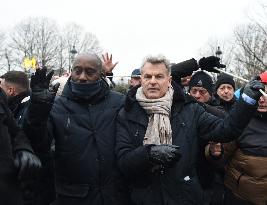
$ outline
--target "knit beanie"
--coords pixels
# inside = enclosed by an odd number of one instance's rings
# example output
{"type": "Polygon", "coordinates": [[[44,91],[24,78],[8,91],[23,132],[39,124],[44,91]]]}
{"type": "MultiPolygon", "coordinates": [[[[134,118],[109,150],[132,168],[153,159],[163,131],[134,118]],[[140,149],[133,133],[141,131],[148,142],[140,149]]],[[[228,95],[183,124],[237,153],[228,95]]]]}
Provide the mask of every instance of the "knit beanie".
{"type": "Polygon", "coordinates": [[[192,87],[202,87],[206,89],[209,93],[211,96],[213,92],[213,85],[214,87],[212,79],[210,75],[203,71],[199,71],[197,72],[192,76],[190,81],[189,84],[189,91],[190,91],[192,87]]]}
{"type": "Polygon", "coordinates": [[[215,91],[217,91],[217,89],[218,89],[220,85],[224,84],[228,84],[232,86],[235,91],[235,83],[232,76],[231,76],[223,73],[221,74],[217,77],[217,80],[215,84],[215,91]]]}

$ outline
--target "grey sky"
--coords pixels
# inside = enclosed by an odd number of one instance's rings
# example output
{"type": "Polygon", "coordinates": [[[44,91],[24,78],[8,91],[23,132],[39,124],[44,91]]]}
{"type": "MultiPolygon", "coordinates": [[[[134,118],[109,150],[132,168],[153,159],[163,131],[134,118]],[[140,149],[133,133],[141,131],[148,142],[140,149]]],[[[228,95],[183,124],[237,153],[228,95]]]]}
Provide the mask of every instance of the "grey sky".
{"type": "Polygon", "coordinates": [[[97,36],[104,50],[113,53],[114,61],[120,61],[114,73],[118,75],[126,75],[141,64],[142,58],[148,54],[156,54],[160,53],[165,55],[173,62],[177,62],[198,56],[199,50],[210,38],[215,37],[223,38],[231,35],[233,29],[237,24],[247,21],[247,13],[254,7],[257,2],[256,0],[136,0],[134,1],[124,0],[36,0],[0,0],[1,4],[0,25],[2,29],[9,28],[26,17],[33,16],[44,16],[56,20],[59,25],[71,22],[78,23],[97,36]]]}

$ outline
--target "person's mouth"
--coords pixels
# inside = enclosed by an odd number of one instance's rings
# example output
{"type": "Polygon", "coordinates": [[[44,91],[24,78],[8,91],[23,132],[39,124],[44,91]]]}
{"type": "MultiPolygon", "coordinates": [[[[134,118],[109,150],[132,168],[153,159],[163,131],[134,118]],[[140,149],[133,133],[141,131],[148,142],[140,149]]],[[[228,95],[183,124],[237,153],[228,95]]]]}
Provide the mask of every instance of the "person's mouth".
{"type": "Polygon", "coordinates": [[[150,88],[147,90],[152,91],[158,91],[160,89],[154,88],[150,88]]]}

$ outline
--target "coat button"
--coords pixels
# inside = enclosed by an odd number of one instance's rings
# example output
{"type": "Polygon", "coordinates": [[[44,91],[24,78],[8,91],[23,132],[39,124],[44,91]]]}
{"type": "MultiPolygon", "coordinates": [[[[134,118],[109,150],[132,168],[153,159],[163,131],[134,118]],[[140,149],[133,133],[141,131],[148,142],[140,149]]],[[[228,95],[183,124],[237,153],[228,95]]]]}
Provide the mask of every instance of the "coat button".
{"type": "Polygon", "coordinates": [[[185,127],[185,123],[183,121],[181,124],[182,127],[185,127]]]}

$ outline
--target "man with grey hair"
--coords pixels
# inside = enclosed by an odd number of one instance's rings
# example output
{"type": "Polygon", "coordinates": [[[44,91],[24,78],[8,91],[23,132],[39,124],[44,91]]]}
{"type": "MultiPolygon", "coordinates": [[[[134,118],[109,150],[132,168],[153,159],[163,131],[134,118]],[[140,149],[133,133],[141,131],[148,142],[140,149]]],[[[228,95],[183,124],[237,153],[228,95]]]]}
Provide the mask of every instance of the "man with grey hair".
{"type": "Polygon", "coordinates": [[[199,136],[206,140],[210,140],[216,142],[222,141],[223,142],[230,141],[239,136],[253,115],[257,107],[255,103],[261,96],[259,90],[264,88],[263,84],[256,80],[250,82],[245,86],[242,97],[228,117],[223,120],[216,117],[208,113],[189,96],[183,93],[182,89],[173,82],[170,73],[168,61],[163,57],[148,57],[144,62],[141,68],[141,87],[136,87],[130,90],[127,96],[124,107],[120,111],[117,120],[117,127],[116,150],[119,168],[130,183],[133,204],[154,205],[200,204],[202,204],[201,199],[201,190],[196,173],[196,163],[198,152],[198,140],[199,136]]]}
{"type": "Polygon", "coordinates": [[[49,140],[53,137],[55,141],[55,180],[57,196],[55,203],[57,205],[127,205],[127,190],[124,186],[122,178],[117,168],[115,157],[115,121],[117,114],[123,103],[123,96],[110,90],[108,85],[102,76],[102,63],[99,57],[94,54],[82,54],[77,56],[74,62],[71,75],[67,82],[61,95],[54,100],[56,89],[49,91],[48,87],[52,74],[46,75],[46,70],[37,70],[31,81],[32,94],[25,129],[39,141],[41,149],[49,149],[49,140]],[[48,120],[48,130],[46,126],[48,120]]]}

